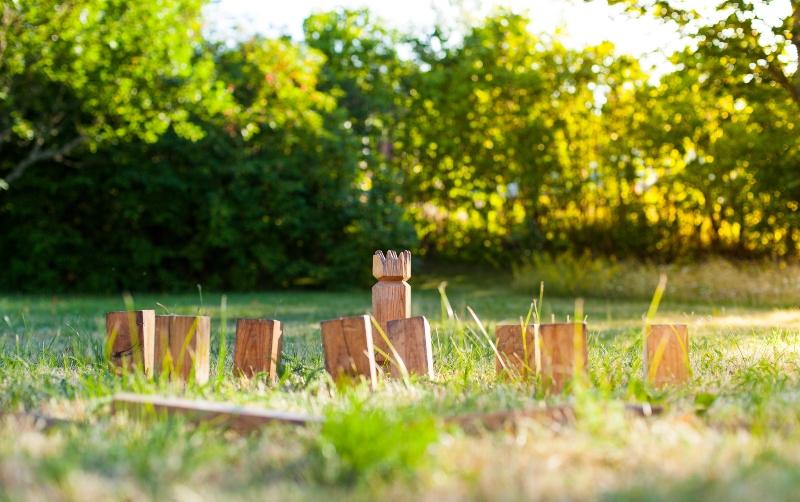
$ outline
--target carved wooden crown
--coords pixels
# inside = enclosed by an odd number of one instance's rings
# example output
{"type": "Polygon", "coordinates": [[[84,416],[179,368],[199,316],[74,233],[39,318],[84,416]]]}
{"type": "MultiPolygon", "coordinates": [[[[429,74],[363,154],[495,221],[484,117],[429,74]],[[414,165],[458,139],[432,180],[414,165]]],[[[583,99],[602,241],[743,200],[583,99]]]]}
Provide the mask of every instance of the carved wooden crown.
{"type": "Polygon", "coordinates": [[[384,255],[383,251],[377,250],[373,256],[373,276],[377,279],[383,279],[406,280],[411,277],[411,254],[408,250],[400,252],[399,254],[394,251],[390,250],[384,255]]]}

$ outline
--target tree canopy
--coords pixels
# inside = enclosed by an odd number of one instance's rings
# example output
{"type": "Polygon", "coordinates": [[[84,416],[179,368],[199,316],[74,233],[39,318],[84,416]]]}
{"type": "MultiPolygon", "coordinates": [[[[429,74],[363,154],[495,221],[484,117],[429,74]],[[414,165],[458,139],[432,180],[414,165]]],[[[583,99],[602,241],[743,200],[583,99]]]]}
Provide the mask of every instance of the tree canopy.
{"type": "Polygon", "coordinates": [[[392,30],[364,9],[315,13],[304,22],[304,38],[253,36],[230,45],[205,38],[200,0],[12,0],[0,6],[0,218],[0,259],[5,265],[0,288],[112,290],[122,288],[174,288],[196,283],[229,288],[339,285],[365,280],[363,256],[380,247],[410,247],[425,259],[500,264],[524,260],[536,252],[567,252],[671,260],[711,253],[742,257],[796,257],[800,249],[800,143],[797,131],[800,126],[800,0],[724,0],[702,3],[674,0],[613,0],[636,16],[659,16],[689,42],[669,57],[673,69],[657,78],[608,43],[580,49],[567,48],[556,35],[533,33],[526,15],[503,9],[466,26],[458,37],[442,25],[419,35],[392,30]]]}
{"type": "Polygon", "coordinates": [[[45,161],[61,161],[83,145],[93,150],[104,144],[139,140],[152,143],[170,128],[183,137],[197,139],[202,136],[202,129],[190,119],[189,108],[201,106],[209,113],[219,112],[225,105],[225,90],[214,77],[214,67],[208,56],[198,49],[202,43],[201,0],[153,1],[134,2],[122,0],[11,0],[2,3],[0,15],[0,147],[7,151],[0,163],[0,175],[4,186],[17,180],[33,164],[45,161]]]}

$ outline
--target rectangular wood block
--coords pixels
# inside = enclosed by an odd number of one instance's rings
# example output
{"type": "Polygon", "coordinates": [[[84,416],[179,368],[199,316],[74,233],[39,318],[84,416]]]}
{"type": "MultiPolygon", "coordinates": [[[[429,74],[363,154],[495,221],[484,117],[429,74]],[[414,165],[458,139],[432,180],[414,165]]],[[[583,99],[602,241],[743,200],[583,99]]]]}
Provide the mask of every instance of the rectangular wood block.
{"type": "Polygon", "coordinates": [[[280,321],[261,319],[237,319],[234,359],[234,373],[241,376],[252,377],[259,373],[266,373],[270,382],[277,382],[278,364],[281,356],[282,346],[282,327],[280,321]]]}
{"type": "MultiPolygon", "coordinates": [[[[411,289],[408,283],[404,281],[387,281],[381,280],[372,287],[372,313],[375,319],[388,336],[388,322],[394,320],[410,318],[411,314],[411,289]]],[[[376,347],[386,352],[388,347],[382,337],[376,333],[374,340],[376,347]]]]}
{"type": "MultiPolygon", "coordinates": [[[[409,374],[421,375],[434,379],[430,325],[424,315],[411,318],[389,321],[387,337],[402,360],[409,374]]],[[[396,363],[390,363],[389,372],[392,376],[401,375],[396,363]]]]}
{"type": "Polygon", "coordinates": [[[535,329],[534,325],[528,325],[523,339],[523,330],[521,325],[497,325],[495,330],[496,338],[496,346],[499,356],[496,366],[498,374],[512,375],[526,378],[533,375],[536,369],[535,350],[535,329]],[[502,368],[505,363],[506,369],[502,368]]]}
{"type": "Polygon", "coordinates": [[[144,370],[148,375],[152,374],[154,359],[155,310],[140,310],[127,312],[110,312],[106,314],[106,331],[107,339],[110,343],[110,360],[116,367],[121,368],[144,370]]]}
{"type": "Polygon", "coordinates": [[[371,322],[369,316],[361,316],[347,317],[321,322],[321,331],[326,369],[333,379],[338,380],[343,376],[367,378],[372,387],[376,384],[376,369],[371,322]]]}
{"type": "Polygon", "coordinates": [[[647,327],[645,363],[645,374],[649,383],[655,386],[662,386],[686,383],[690,377],[689,348],[688,327],[684,324],[657,324],[647,327]]]}
{"type": "Polygon", "coordinates": [[[573,378],[578,371],[585,371],[588,359],[587,334],[587,327],[585,323],[555,323],[538,325],[539,347],[540,356],[537,358],[540,362],[538,370],[546,389],[556,392],[561,392],[568,381],[573,378]]]}
{"type": "Polygon", "coordinates": [[[208,382],[210,370],[210,317],[204,316],[166,315],[168,316],[157,316],[157,333],[156,337],[159,360],[159,372],[163,367],[163,361],[168,349],[172,361],[173,377],[179,378],[184,381],[188,381],[193,370],[196,382],[202,384],[208,382]]]}

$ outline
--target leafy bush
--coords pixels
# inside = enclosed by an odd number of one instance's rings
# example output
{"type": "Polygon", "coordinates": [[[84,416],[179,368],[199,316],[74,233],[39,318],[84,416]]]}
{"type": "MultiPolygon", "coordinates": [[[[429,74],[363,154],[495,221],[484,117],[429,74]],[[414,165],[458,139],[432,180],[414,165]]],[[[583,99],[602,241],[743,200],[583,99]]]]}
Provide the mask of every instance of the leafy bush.
{"type": "Polygon", "coordinates": [[[216,48],[220,81],[235,82],[235,113],[230,117],[204,119],[204,137],[195,143],[169,131],[153,144],[132,140],[84,155],[80,162],[69,166],[43,165],[31,171],[9,191],[0,195],[0,258],[6,267],[0,275],[0,288],[12,290],[78,290],[82,291],[157,290],[187,290],[199,283],[210,288],[246,290],[294,286],[348,286],[369,280],[369,257],[376,248],[413,246],[414,232],[385,184],[374,182],[365,187],[360,140],[345,124],[347,118],[326,95],[313,91],[320,59],[288,42],[255,40],[234,49],[216,48]],[[264,116],[276,123],[263,124],[264,116]]]}

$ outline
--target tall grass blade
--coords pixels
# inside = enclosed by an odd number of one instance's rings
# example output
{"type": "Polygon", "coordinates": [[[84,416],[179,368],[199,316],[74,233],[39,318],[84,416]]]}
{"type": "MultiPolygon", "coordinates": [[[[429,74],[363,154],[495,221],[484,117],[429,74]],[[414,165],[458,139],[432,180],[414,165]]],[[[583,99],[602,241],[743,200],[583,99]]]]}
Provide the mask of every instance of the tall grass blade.
{"type": "Polygon", "coordinates": [[[226,374],[227,344],[227,296],[222,294],[220,306],[220,318],[219,345],[216,369],[216,385],[220,387],[226,374]]]}
{"type": "Polygon", "coordinates": [[[467,310],[475,322],[478,326],[480,332],[496,356],[501,365],[504,370],[507,370],[507,366],[505,362],[501,356],[495,344],[492,340],[485,328],[482,322],[474,311],[471,307],[467,306],[467,310]]]}
{"type": "MultiPolygon", "coordinates": [[[[401,377],[406,387],[410,386],[409,374],[405,365],[401,357],[376,319],[370,314],[370,319],[374,329],[378,332],[381,337],[386,343],[391,353],[391,357],[387,354],[381,354],[385,357],[397,367],[401,374],[401,377]]],[[[381,351],[377,347],[376,350],[381,351]]]]}
{"type": "Polygon", "coordinates": [[[667,275],[661,272],[658,284],[651,300],[651,302],[644,320],[644,324],[642,340],[642,347],[643,365],[649,380],[651,375],[657,374],[658,369],[664,349],[661,350],[661,357],[656,358],[655,356],[658,355],[658,350],[656,350],[652,367],[647,357],[647,342],[649,334],[649,328],[656,314],[666,288],[667,282],[667,275]]]}
{"type": "MultiPolygon", "coordinates": [[[[131,338],[132,356],[133,365],[136,369],[144,367],[142,359],[143,349],[141,344],[143,341],[138,340],[138,331],[136,323],[136,317],[133,297],[128,293],[124,293],[123,299],[127,313],[129,328],[129,333],[131,338]]],[[[124,363],[122,367],[126,366],[124,363]]]]}
{"type": "Polygon", "coordinates": [[[447,282],[443,280],[438,286],[438,291],[440,296],[441,316],[441,320],[444,322],[450,320],[454,318],[454,311],[450,303],[446,293],[447,282]]]}

